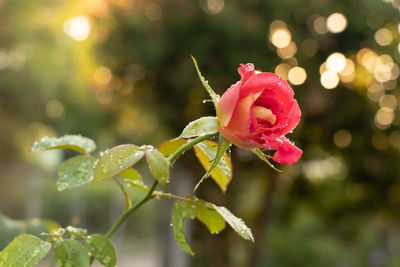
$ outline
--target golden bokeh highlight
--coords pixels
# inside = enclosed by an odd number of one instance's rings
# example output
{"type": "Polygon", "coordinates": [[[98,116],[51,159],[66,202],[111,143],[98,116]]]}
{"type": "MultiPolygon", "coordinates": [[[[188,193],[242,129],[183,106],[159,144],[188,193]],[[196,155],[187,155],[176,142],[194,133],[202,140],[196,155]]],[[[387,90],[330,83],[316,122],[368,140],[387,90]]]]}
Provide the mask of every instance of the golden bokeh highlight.
{"type": "Polygon", "coordinates": [[[326,22],[326,26],[329,32],[334,33],[338,33],[342,32],[346,29],[347,25],[348,24],[347,19],[343,14],[339,13],[333,13],[328,17],[326,22]]]}
{"type": "Polygon", "coordinates": [[[397,84],[396,80],[399,78],[400,73],[399,66],[396,64],[391,56],[387,54],[379,55],[374,51],[368,48],[362,48],[357,54],[357,61],[370,73],[371,73],[374,80],[380,83],[385,83],[385,90],[390,90],[395,88],[397,84]]]}
{"type": "Polygon", "coordinates": [[[351,59],[347,58],[346,59],[346,64],[342,71],[339,72],[340,80],[346,83],[349,83],[353,81],[355,77],[355,67],[354,63],[351,59]]]}
{"type": "Polygon", "coordinates": [[[328,70],[327,67],[327,66],[325,62],[321,64],[319,69],[319,73],[322,75],[324,72],[328,70]]]}
{"type": "Polygon", "coordinates": [[[330,70],[332,70],[336,72],[340,72],[341,71],[345,68],[346,64],[346,57],[341,53],[336,52],[334,53],[333,53],[329,56],[328,57],[326,63],[326,67],[330,70]]]}
{"type": "Polygon", "coordinates": [[[65,33],[72,38],[77,41],[83,41],[87,39],[90,33],[91,27],[88,18],[85,16],[79,16],[77,17],[71,18],[65,21],[63,27],[65,33]]]}
{"type": "Polygon", "coordinates": [[[281,20],[273,20],[275,21],[271,22],[270,27],[270,31],[271,33],[275,31],[274,30],[282,28],[287,28],[287,26],[285,22],[281,20]]]}
{"type": "Polygon", "coordinates": [[[223,0],[207,0],[207,8],[210,13],[214,15],[221,13],[224,10],[225,6],[225,1],[223,0]]]}
{"type": "Polygon", "coordinates": [[[393,110],[382,109],[382,108],[378,110],[375,116],[375,124],[377,128],[381,129],[385,129],[389,127],[394,120],[395,117],[394,114],[393,110]]]}
{"type": "Polygon", "coordinates": [[[93,80],[95,84],[102,86],[102,85],[106,85],[111,81],[112,77],[112,73],[110,69],[106,67],[100,67],[96,69],[93,75],[93,80]]]}
{"type": "Polygon", "coordinates": [[[316,18],[313,23],[313,27],[314,31],[320,34],[324,34],[328,32],[328,31],[326,27],[326,18],[321,16],[320,16],[316,18]]]}
{"type": "Polygon", "coordinates": [[[373,83],[367,87],[367,95],[368,99],[374,102],[375,102],[379,101],[384,94],[385,93],[382,85],[381,84],[373,83]]]}
{"type": "Polygon", "coordinates": [[[285,28],[280,28],[276,30],[273,30],[271,33],[271,41],[275,47],[276,46],[278,48],[282,48],[288,46],[291,41],[292,36],[289,30],[285,28]]]}
{"type": "Polygon", "coordinates": [[[382,83],[386,82],[390,80],[392,75],[391,74],[391,70],[389,66],[387,65],[377,65],[374,70],[373,75],[376,81],[382,83]]]}
{"type": "Polygon", "coordinates": [[[296,54],[297,50],[297,46],[296,45],[292,40],[288,45],[282,48],[278,48],[277,51],[278,56],[283,59],[288,59],[292,57],[296,54]]]}
{"type": "Polygon", "coordinates": [[[395,96],[391,94],[385,94],[387,95],[383,95],[379,100],[379,104],[382,110],[389,111],[393,111],[397,106],[397,100],[396,96],[395,96]]]}
{"type": "Polygon", "coordinates": [[[336,131],[333,137],[333,140],[336,146],[343,148],[347,147],[351,144],[352,138],[351,134],[348,130],[344,129],[339,129],[341,130],[336,131]]]}
{"type": "Polygon", "coordinates": [[[353,60],[352,60],[348,58],[346,58],[346,62],[345,67],[338,73],[343,76],[348,76],[354,74],[355,70],[355,66],[353,60]]]}
{"type": "Polygon", "coordinates": [[[282,79],[287,80],[288,80],[288,74],[291,68],[292,68],[291,65],[285,63],[281,63],[275,67],[275,73],[281,77],[282,79]]]}
{"type": "Polygon", "coordinates": [[[357,55],[357,59],[361,65],[362,65],[371,73],[373,73],[375,69],[378,57],[377,53],[369,49],[361,49],[357,55]]]}
{"type": "Polygon", "coordinates": [[[339,78],[336,72],[332,70],[326,70],[326,71],[322,73],[320,80],[321,83],[323,87],[324,87],[327,89],[332,89],[336,88],[339,82],[339,78]]]}
{"type": "Polygon", "coordinates": [[[295,85],[300,85],[304,83],[307,77],[307,74],[304,68],[298,67],[294,67],[289,71],[288,76],[288,78],[291,83],[295,85]]]}
{"type": "Polygon", "coordinates": [[[59,100],[53,99],[46,103],[45,110],[48,117],[51,118],[56,119],[62,117],[64,114],[64,107],[62,103],[59,100]]]}
{"type": "Polygon", "coordinates": [[[387,46],[391,44],[393,40],[393,36],[389,29],[385,28],[380,28],[375,34],[375,41],[381,46],[387,46]]]}

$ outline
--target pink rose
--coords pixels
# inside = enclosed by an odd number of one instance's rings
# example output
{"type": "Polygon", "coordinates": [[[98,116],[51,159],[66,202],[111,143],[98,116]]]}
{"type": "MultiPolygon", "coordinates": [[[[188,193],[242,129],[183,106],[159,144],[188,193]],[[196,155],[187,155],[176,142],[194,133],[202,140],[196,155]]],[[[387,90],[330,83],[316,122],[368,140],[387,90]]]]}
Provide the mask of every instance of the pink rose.
{"type": "Polygon", "coordinates": [[[222,96],[217,106],[217,115],[220,125],[220,133],[230,142],[240,147],[249,149],[258,148],[262,148],[266,150],[276,150],[272,158],[275,162],[286,164],[291,164],[299,160],[303,152],[298,148],[288,139],[284,135],[291,132],[297,125],[300,120],[301,112],[297,102],[294,98],[294,92],[287,82],[275,74],[266,72],[256,73],[253,64],[242,65],[237,69],[241,77],[240,81],[230,87],[222,96]]]}

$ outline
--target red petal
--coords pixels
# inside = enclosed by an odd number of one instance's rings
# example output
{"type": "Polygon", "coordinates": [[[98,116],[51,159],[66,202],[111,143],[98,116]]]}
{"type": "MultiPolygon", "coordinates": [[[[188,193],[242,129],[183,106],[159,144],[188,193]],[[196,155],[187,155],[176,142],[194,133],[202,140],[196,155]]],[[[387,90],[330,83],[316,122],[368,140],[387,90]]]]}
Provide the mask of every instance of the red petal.
{"type": "Polygon", "coordinates": [[[250,77],[251,77],[255,74],[254,67],[254,65],[250,63],[249,63],[245,65],[244,64],[240,64],[240,68],[239,66],[238,71],[241,77],[241,81],[243,85],[250,77]]]}
{"type": "Polygon", "coordinates": [[[254,123],[253,120],[252,108],[256,99],[259,97],[260,93],[259,91],[259,93],[255,95],[251,94],[244,98],[240,98],[238,102],[230,121],[226,128],[231,130],[235,132],[242,132],[249,133],[252,127],[251,126],[252,123],[254,123]]]}
{"type": "Polygon", "coordinates": [[[217,116],[222,127],[226,127],[230,121],[232,117],[233,113],[236,108],[239,97],[241,84],[242,83],[238,82],[237,83],[231,86],[222,96],[217,106],[217,116]]]}
{"type": "Polygon", "coordinates": [[[223,129],[219,129],[219,131],[225,139],[226,139],[235,145],[242,148],[243,148],[249,149],[258,148],[262,146],[254,141],[253,140],[256,134],[240,133],[236,133],[229,130],[223,129]]]}
{"type": "Polygon", "coordinates": [[[298,161],[300,158],[303,152],[285,137],[280,137],[271,142],[270,141],[271,148],[267,147],[264,148],[271,149],[278,149],[275,153],[272,158],[275,162],[283,164],[292,164],[298,161]]]}
{"type": "Polygon", "coordinates": [[[240,94],[240,98],[246,96],[251,93],[256,94],[254,93],[260,92],[266,89],[268,90],[275,89],[283,84],[283,82],[287,84],[284,80],[280,79],[279,76],[273,73],[264,72],[262,73],[258,73],[250,77],[246,82],[242,82],[242,86],[240,94]]]}

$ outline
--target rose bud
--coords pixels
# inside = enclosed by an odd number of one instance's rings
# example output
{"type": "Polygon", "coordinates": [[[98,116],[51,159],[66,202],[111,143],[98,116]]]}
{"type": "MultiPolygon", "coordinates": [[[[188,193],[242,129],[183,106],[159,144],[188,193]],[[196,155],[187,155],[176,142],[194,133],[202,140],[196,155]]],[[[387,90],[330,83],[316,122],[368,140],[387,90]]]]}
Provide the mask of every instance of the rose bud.
{"type": "Polygon", "coordinates": [[[266,72],[256,73],[253,64],[242,65],[237,69],[241,77],[240,81],[230,87],[222,96],[217,106],[217,115],[220,125],[220,133],[230,142],[240,147],[248,149],[261,148],[268,150],[276,150],[272,158],[276,162],[286,164],[291,164],[299,160],[303,152],[298,148],[289,140],[284,135],[291,132],[297,125],[300,120],[301,112],[297,102],[294,98],[294,92],[287,82],[275,74],[266,72]]]}

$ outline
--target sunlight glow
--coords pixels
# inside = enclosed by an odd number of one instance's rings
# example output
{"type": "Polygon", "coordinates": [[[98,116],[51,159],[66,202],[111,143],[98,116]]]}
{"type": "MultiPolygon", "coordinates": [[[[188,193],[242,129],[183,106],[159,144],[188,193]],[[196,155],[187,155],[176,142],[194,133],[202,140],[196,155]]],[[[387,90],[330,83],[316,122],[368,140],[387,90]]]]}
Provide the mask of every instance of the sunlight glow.
{"type": "Polygon", "coordinates": [[[88,18],[85,16],[79,16],[66,20],[63,26],[64,30],[66,34],[75,40],[80,41],[86,40],[88,38],[91,28],[88,18]]]}

